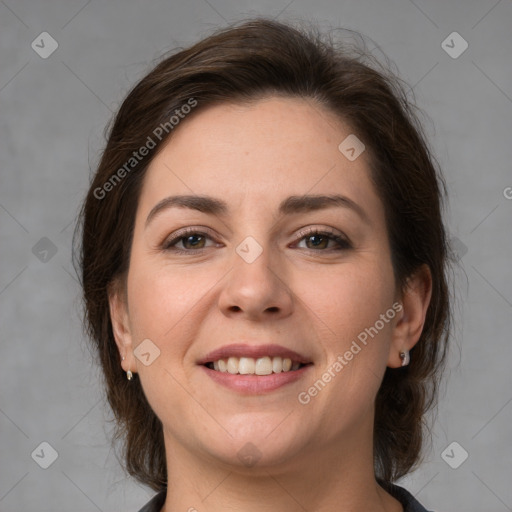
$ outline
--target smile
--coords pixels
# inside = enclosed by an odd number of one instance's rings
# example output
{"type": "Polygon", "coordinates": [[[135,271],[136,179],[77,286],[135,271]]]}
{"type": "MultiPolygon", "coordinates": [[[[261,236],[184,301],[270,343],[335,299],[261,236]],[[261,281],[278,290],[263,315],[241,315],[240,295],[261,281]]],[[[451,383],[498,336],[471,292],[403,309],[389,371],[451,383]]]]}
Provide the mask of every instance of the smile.
{"type": "Polygon", "coordinates": [[[313,365],[312,357],[301,354],[289,348],[276,344],[254,345],[246,343],[234,343],[217,348],[198,360],[197,363],[207,376],[216,383],[239,393],[253,395],[272,391],[294,382],[303,377],[313,365]]]}
{"type": "Polygon", "coordinates": [[[206,363],[207,367],[218,372],[227,373],[234,375],[238,374],[243,375],[256,375],[261,376],[281,373],[282,372],[289,372],[298,370],[304,365],[297,361],[293,361],[289,358],[283,358],[279,356],[272,357],[268,356],[258,358],[248,357],[230,357],[226,359],[220,359],[206,363]]]}

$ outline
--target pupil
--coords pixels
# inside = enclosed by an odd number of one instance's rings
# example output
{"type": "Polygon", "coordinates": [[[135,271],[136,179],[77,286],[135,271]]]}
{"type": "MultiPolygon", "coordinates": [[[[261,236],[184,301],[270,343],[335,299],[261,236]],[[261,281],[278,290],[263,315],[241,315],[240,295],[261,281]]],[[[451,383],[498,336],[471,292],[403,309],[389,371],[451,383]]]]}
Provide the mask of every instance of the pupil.
{"type": "Polygon", "coordinates": [[[200,241],[195,243],[193,241],[194,239],[198,239],[203,237],[196,235],[191,235],[186,238],[186,243],[189,244],[190,242],[190,245],[195,246],[199,243],[200,243],[200,241]]]}
{"type": "Polygon", "coordinates": [[[312,235],[308,238],[310,238],[310,240],[315,240],[317,241],[312,244],[316,247],[322,244],[322,239],[325,238],[321,235],[312,235]]]}

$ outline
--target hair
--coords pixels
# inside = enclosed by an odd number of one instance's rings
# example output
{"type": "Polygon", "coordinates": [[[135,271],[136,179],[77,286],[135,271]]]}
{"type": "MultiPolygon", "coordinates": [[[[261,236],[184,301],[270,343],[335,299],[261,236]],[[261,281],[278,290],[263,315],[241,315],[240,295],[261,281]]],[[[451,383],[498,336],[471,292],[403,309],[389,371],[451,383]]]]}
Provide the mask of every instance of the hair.
{"type": "Polygon", "coordinates": [[[414,470],[421,460],[426,434],[432,434],[423,417],[437,405],[437,397],[446,358],[450,327],[450,298],[447,275],[449,252],[442,216],[446,187],[438,165],[429,148],[418,115],[419,109],[407,98],[410,92],[398,76],[380,64],[370,53],[352,45],[333,40],[332,33],[321,35],[316,27],[301,28],[263,18],[255,18],[219,30],[190,47],[167,56],[136,84],[121,105],[109,130],[106,145],[81,210],[75,233],[75,262],[83,289],[85,327],[103,371],[107,399],[114,413],[116,425],[114,440],[122,440],[125,469],[135,478],[155,490],[164,490],[168,483],[162,423],[150,407],[138,378],[128,382],[121,367],[119,354],[114,337],[109,309],[108,292],[113,283],[125,281],[129,264],[135,217],[143,179],[150,162],[172,135],[172,115],[188,111],[182,106],[196,102],[191,116],[210,105],[252,101],[276,95],[315,101],[343,120],[365,145],[369,155],[370,177],[384,206],[395,280],[402,290],[407,286],[408,279],[425,264],[429,267],[432,278],[432,294],[421,337],[412,349],[410,366],[397,369],[387,368],[375,400],[374,439],[374,467],[376,480],[387,485],[414,470]],[[135,153],[150,140],[154,146],[144,158],[133,160],[135,153]]]}

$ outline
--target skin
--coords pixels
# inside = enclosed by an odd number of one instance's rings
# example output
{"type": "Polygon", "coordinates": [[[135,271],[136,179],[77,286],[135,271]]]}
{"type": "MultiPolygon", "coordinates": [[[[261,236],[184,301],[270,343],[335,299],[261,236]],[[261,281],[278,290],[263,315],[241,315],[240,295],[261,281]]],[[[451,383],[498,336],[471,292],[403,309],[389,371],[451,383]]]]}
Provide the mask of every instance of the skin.
{"type": "Polygon", "coordinates": [[[405,291],[396,288],[382,202],[369,178],[368,150],[351,163],[337,148],[351,132],[350,127],[312,100],[270,97],[247,104],[212,106],[194,113],[177,126],[170,141],[150,164],[142,189],[136,217],[130,265],[126,281],[110,294],[111,315],[123,369],[137,372],[150,405],[163,423],[169,482],[164,511],[278,510],[283,511],[403,511],[402,505],[375,482],[372,454],[374,400],[387,367],[400,368],[400,350],[410,350],[419,339],[431,294],[431,279],[427,268],[412,276],[405,291]],[[216,384],[196,362],[207,353],[223,345],[242,341],[257,345],[277,343],[308,356],[313,363],[304,377],[269,393],[247,396],[216,384]],[[362,331],[374,323],[398,300],[403,308],[306,406],[297,401],[298,394],[313,385],[340,354],[344,354],[362,331]],[[351,208],[337,207],[280,216],[276,208],[288,195],[316,195],[343,194],[364,209],[366,220],[351,208]],[[229,211],[224,215],[213,215],[186,208],[175,207],[162,210],[145,225],[149,212],[161,199],[178,194],[209,195],[226,201],[229,211]],[[190,226],[211,233],[205,238],[182,238],[175,247],[190,252],[184,255],[161,247],[178,229],[190,226]],[[329,229],[349,239],[353,247],[338,249],[335,240],[299,235],[301,228],[329,229]],[[252,264],[241,258],[235,248],[249,235],[264,249],[252,264]],[[134,355],[135,348],[148,338],[161,352],[147,367],[134,355]],[[253,467],[245,466],[236,454],[249,442],[257,448],[259,459],[253,467]]]}

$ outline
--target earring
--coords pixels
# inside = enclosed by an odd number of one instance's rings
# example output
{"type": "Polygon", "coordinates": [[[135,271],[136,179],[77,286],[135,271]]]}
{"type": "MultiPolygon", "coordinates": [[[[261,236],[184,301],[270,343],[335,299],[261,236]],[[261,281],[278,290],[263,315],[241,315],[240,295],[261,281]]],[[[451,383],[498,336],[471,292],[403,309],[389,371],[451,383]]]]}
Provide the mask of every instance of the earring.
{"type": "MultiPolygon", "coordinates": [[[[133,374],[129,369],[126,373],[127,378],[130,382],[133,378],[133,374]]],[[[123,356],[122,359],[123,362],[125,360],[125,356],[123,356]]]]}
{"type": "Polygon", "coordinates": [[[402,367],[408,365],[410,361],[410,358],[409,351],[401,351],[399,354],[402,361],[402,367]]]}

